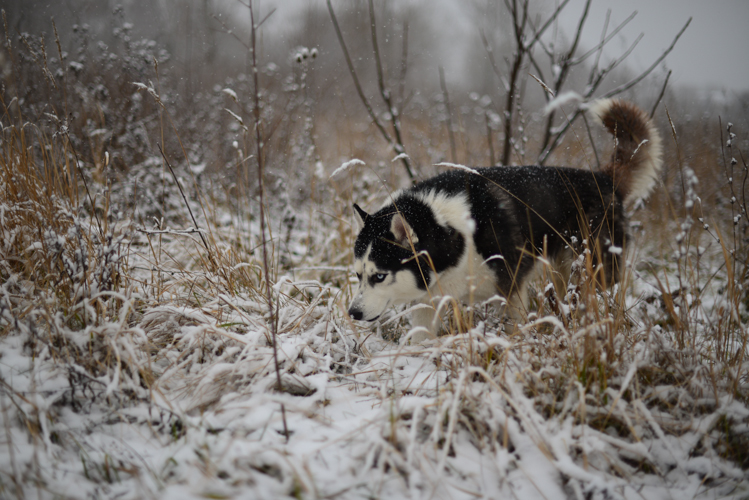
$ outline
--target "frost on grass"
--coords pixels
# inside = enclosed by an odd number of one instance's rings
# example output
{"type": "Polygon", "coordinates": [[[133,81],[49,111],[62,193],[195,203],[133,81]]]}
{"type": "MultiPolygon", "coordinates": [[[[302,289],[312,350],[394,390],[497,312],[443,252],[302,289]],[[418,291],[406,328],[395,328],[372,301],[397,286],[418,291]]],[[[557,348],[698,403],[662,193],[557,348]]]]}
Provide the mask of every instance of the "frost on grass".
{"type": "MultiPolygon", "coordinates": [[[[109,251],[95,240],[95,221],[73,217],[65,235],[49,229],[40,243],[20,226],[2,230],[3,285],[0,306],[3,440],[0,454],[3,492],[16,496],[124,498],[248,497],[253,498],[587,498],[740,497],[749,487],[746,477],[749,409],[744,398],[746,365],[726,365],[726,377],[715,378],[708,365],[724,359],[710,349],[711,324],[720,307],[728,306],[725,296],[705,292],[698,307],[664,295],[662,288],[679,284],[674,268],[667,284],[641,274],[623,299],[586,288],[590,262],[584,254],[575,262],[566,296],[560,298],[551,284],[539,288],[537,319],[517,329],[502,325],[493,309],[451,311],[455,333],[416,346],[397,342],[391,335],[354,324],[346,317],[342,286],[324,278],[326,271],[293,271],[315,263],[301,252],[273,286],[282,388],[277,387],[267,304],[255,283],[260,269],[253,256],[235,257],[227,244],[220,266],[211,269],[198,242],[179,234],[122,233],[127,253],[121,255],[123,280],[104,286],[95,278],[109,251]],[[71,287],[57,292],[8,260],[13,242],[42,261],[59,257],[71,287]],[[682,339],[668,325],[678,320],[691,325],[694,337],[682,339]],[[88,254],[82,255],[79,238],[90,238],[88,254]],[[61,308],[61,293],[68,293],[69,308],[61,308]],[[89,283],[85,294],[74,283],[89,283]],[[291,435],[284,436],[283,414],[291,435]]],[[[257,238],[257,228],[225,225],[210,232],[218,242],[257,238]]],[[[735,357],[747,328],[735,322],[724,347],[735,357]]],[[[382,324],[404,337],[409,330],[404,315],[382,324]]],[[[312,248],[323,247],[332,228],[315,236],[312,248]]],[[[15,212],[5,204],[5,218],[15,212]]],[[[306,237],[302,230],[290,239],[306,237]]]]}
{"type": "Polygon", "coordinates": [[[358,165],[365,165],[364,161],[357,159],[353,159],[343,163],[340,167],[335,170],[329,177],[333,178],[339,174],[339,173],[344,172],[353,166],[358,165]]]}
{"type": "MultiPolygon", "coordinates": [[[[637,240],[636,257],[622,283],[605,292],[592,285],[597,269],[592,255],[596,250],[631,256],[632,248],[588,249],[586,241],[572,243],[583,250],[570,264],[570,278],[563,283],[544,268],[531,289],[533,312],[517,326],[501,322],[506,300],[499,296],[473,307],[442,303],[449,334],[414,345],[406,309],[390,311],[376,325],[354,323],[346,315],[353,234],[340,209],[349,205],[323,191],[326,158],[317,150],[310,114],[304,115],[286,154],[271,155],[291,162],[298,179],[269,173],[268,227],[272,228],[273,269],[266,270],[259,255],[260,228],[254,194],[239,182],[253,144],[242,139],[245,111],[223,109],[251,91],[247,78],[230,79],[194,100],[208,104],[177,129],[186,130],[200,118],[198,136],[207,150],[230,150],[232,163],[211,161],[198,142],[185,141],[185,162],[174,165],[181,179],[210,178],[215,162],[230,179],[226,194],[192,182],[175,181],[151,147],[148,125],[159,122],[156,107],[174,102],[166,86],[150,84],[148,69],[158,52],[146,42],[131,43],[132,51],[118,55],[101,46],[98,59],[69,64],[81,79],[89,66],[117,76],[127,90],[109,116],[123,122],[31,137],[35,127],[3,122],[0,177],[0,498],[528,498],[567,499],[745,498],[749,494],[748,321],[744,240],[738,232],[747,223],[741,193],[732,193],[725,219],[682,216],[637,240]],[[305,188],[297,199],[284,191],[281,180],[305,188]],[[113,154],[111,170],[98,166],[104,146],[113,154]],[[265,281],[270,279],[273,311],[268,310],[265,281]],[[274,360],[272,330],[277,332],[278,374],[274,360]]],[[[683,168],[679,187],[685,211],[701,208],[700,185],[691,168],[683,168]]],[[[352,180],[353,195],[374,200],[382,186],[373,167],[352,180]]],[[[69,96],[89,106],[100,105],[106,86],[77,84],[69,96]]],[[[288,85],[290,109],[307,113],[300,85],[288,85]]],[[[495,129],[501,121],[482,114],[481,125],[495,129]]],[[[330,178],[363,161],[343,163],[330,178]]],[[[62,130],[65,121],[50,113],[47,118],[62,130]]],[[[43,116],[42,107],[29,109],[26,116],[43,116]]],[[[289,123],[273,121],[282,135],[289,123]]],[[[262,113],[272,113],[271,94],[262,113]]],[[[463,165],[440,164],[474,173],[463,165]]]]}
{"type": "Polygon", "coordinates": [[[440,166],[452,168],[460,170],[477,175],[479,175],[478,171],[472,168],[468,167],[464,165],[446,162],[436,163],[435,166],[440,166]]]}

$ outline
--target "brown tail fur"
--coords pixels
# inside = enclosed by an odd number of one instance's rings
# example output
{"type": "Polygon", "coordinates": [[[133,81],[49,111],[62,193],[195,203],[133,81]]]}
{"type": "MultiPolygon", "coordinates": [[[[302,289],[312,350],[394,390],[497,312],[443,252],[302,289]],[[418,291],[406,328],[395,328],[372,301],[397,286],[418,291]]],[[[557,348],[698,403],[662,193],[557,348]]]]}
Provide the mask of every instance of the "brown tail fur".
{"type": "Polygon", "coordinates": [[[626,202],[647,196],[655,183],[662,167],[662,151],[660,135],[646,113],[632,103],[613,99],[605,99],[594,102],[587,111],[615,137],[615,149],[609,162],[601,170],[613,178],[616,189],[626,202]]]}

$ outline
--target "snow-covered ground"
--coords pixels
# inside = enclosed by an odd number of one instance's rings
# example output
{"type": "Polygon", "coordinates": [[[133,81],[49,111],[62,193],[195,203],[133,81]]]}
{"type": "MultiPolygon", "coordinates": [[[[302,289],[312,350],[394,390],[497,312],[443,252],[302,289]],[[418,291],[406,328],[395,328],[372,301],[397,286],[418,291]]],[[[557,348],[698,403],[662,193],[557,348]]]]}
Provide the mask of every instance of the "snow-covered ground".
{"type": "MultiPolygon", "coordinates": [[[[650,201],[634,209],[627,281],[605,293],[594,288],[585,256],[574,265],[570,285],[561,292],[541,278],[533,286],[533,313],[519,325],[507,325],[492,304],[449,306],[449,334],[418,344],[410,343],[408,309],[391,310],[374,324],[354,323],[346,313],[353,280],[354,199],[363,206],[380,205],[404,178],[401,163],[410,158],[421,179],[463,160],[471,166],[496,163],[492,144],[515,138],[515,162],[535,162],[545,123],[561,125],[520,99],[505,110],[492,103],[506,100],[504,81],[496,80],[497,95],[463,98],[452,90],[454,128],[445,91],[429,97],[426,84],[437,75],[419,75],[419,87],[401,89],[399,101],[368,116],[356,98],[336,45],[309,55],[329,62],[318,71],[295,50],[283,67],[269,61],[241,74],[248,49],[227,68],[205,63],[213,52],[168,66],[169,54],[135,32],[116,7],[114,38],[105,44],[81,23],[68,50],[55,38],[6,32],[0,64],[0,479],[0,498],[45,499],[525,499],[627,500],[749,499],[749,232],[746,196],[746,135],[718,121],[721,111],[741,115],[741,96],[730,106],[680,105],[668,87],[668,118],[657,106],[668,168],[650,201]],[[374,117],[402,127],[409,149],[378,136],[374,117]],[[263,178],[268,229],[261,232],[257,177],[263,178]],[[448,129],[459,137],[448,164],[448,129]],[[207,88],[198,88],[201,72],[215,72],[207,88]],[[511,138],[499,125],[506,120],[517,129],[511,138]],[[267,237],[268,265],[263,264],[262,238],[267,237]],[[257,157],[268,160],[262,177],[257,157]]],[[[595,167],[583,128],[556,149],[564,164],[595,167]]],[[[360,68],[372,54],[368,44],[354,53],[360,68]]]]}
{"type": "MultiPolygon", "coordinates": [[[[2,434],[0,441],[0,493],[7,498],[260,498],[611,499],[748,498],[749,492],[745,444],[749,443],[746,364],[710,366],[709,339],[702,338],[727,302],[716,292],[703,293],[701,311],[677,316],[690,321],[696,336],[685,339],[674,333],[672,313],[679,314],[659,290],[679,283],[679,270],[673,265],[660,280],[636,266],[634,283],[625,291],[626,323],[610,308],[617,300],[597,295],[600,315],[571,318],[566,302],[561,315],[541,314],[516,330],[500,324],[491,307],[474,313],[465,333],[444,336],[416,346],[407,343],[408,316],[395,313],[373,326],[354,324],[346,315],[346,266],[282,270],[273,287],[277,318],[277,374],[266,299],[257,289],[236,283],[232,294],[225,284],[232,273],[262,274],[256,262],[212,271],[199,265],[200,245],[192,236],[170,232],[154,235],[132,232],[120,245],[122,287],[88,298],[90,320],[72,324],[53,310],[54,296],[11,274],[0,287],[0,362],[2,434]]],[[[736,326],[733,350],[746,350],[746,323],[736,326]]],[[[230,240],[237,230],[229,223],[211,233],[218,242],[230,240]]]]}

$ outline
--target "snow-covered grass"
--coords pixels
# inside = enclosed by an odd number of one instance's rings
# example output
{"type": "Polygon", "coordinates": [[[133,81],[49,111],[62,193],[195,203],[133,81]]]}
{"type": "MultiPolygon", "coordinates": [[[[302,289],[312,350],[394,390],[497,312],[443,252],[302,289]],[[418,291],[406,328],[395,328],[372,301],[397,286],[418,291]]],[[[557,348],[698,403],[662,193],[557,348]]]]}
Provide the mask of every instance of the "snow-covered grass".
{"type": "MultiPolygon", "coordinates": [[[[686,146],[674,140],[671,176],[647,206],[634,207],[627,279],[611,291],[593,287],[590,253],[584,252],[573,265],[569,282],[558,284],[545,269],[533,287],[533,313],[521,325],[505,325],[492,304],[450,306],[451,333],[416,346],[408,343],[409,319],[400,308],[373,325],[352,322],[345,312],[352,285],[352,245],[356,229],[348,207],[352,198],[382,201],[389,190],[372,173],[386,179],[390,165],[364,169],[359,159],[326,159],[317,147],[308,99],[293,109],[307,113],[300,128],[274,121],[290,144],[268,143],[279,159],[268,165],[268,177],[287,183],[269,183],[266,211],[271,266],[263,266],[259,214],[251,167],[252,135],[230,145],[232,183],[211,176],[185,151],[172,176],[166,162],[178,134],[166,140],[164,159],[152,149],[137,149],[134,131],[160,122],[160,142],[169,134],[168,97],[151,83],[135,102],[138,127],[123,118],[122,141],[96,142],[115,132],[80,124],[95,119],[82,96],[78,124],[26,110],[18,100],[3,100],[0,168],[0,496],[10,498],[465,498],[574,499],[749,498],[749,288],[749,245],[746,218],[746,166],[729,127],[712,177],[702,184],[680,153],[686,146]],[[702,206],[719,191],[729,200],[702,206]],[[280,167],[287,162],[298,169],[293,177],[280,167]]],[[[216,91],[236,101],[236,91],[223,87],[216,91]]]]}
{"type": "MultiPolygon", "coordinates": [[[[601,293],[589,284],[590,260],[580,255],[564,297],[541,279],[536,286],[535,314],[516,328],[502,324],[491,306],[453,309],[455,333],[417,346],[397,342],[409,330],[406,315],[369,327],[346,318],[352,227],[315,215],[284,237],[286,258],[267,278],[257,258],[258,224],[216,215],[223,223],[203,222],[208,248],[194,232],[143,228],[110,212],[106,188],[83,182],[75,164],[67,162],[65,137],[50,137],[11,123],[3,131],[0,319],[3,439],[0,443],[0,486],[6,496],[54,498],[284,498],[607,498],[742,497],[749,494],[749,408],[747,404],[747,344],[746,246],[714,226],[705,229],[690,217],[662,225],[676,255],[660,254],[647,228],[637,235],[629,281],[615,290],[601,293]],[[269,321],[276,321],[282,389],[276,383],[269,321]],[[270,277],[277,310],[269,314],[261,283],[270,277]],[[32,151],[47,151],[39,163],[32,151]],[[281,407],[289,430],[285,436],[281,407]]],[[[213,206],[205,211],[219,214],[227,207],[213,206]]],[[[273,214],[271,227],[282,226],[273,214]]]]}

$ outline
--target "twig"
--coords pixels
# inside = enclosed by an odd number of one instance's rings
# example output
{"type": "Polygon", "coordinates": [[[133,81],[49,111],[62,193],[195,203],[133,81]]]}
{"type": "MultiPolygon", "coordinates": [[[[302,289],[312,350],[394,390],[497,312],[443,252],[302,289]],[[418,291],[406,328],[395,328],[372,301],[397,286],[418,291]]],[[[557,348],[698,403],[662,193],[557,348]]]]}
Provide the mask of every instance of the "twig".
{"type": "Polygon", "coordinates": [[[491,66],[495,74],[501,82],[503,78],[494,58],[493,50],[487,39],[483,29],[481,29],[480,32],[481,39],[485,49],[491,66]]]}
{"type": "MultiPolygon", "coordinates": [[[[166,164],[169,169],[176,184],[180,192],[193,222],[195,228],[198,228],[198,225],[187,200],[186,196],[176,175],[162,148],[160,142],[157,146],[166,164]]],[[[202,231],[198,231],[198,233],[204,246],[206,249],[210,258],[214,265],[216,264],[211,251],[202,233],[202,231]]]]}
{"type": "Polygon", "coordinates": [[[594,68],[598,68],[603,47],[631,21],[637,15],[637,11],[634,12],[614,29],[610,34],[606,35],[608,25],[610,18],[610,9],[607,13],[607,16],[604,23],[604,27],[602,31],[601,40],[598,45],[597,45],[571,62],[572,65],[576,65],[584,61],[594,53],[597,53],[596,59],[594,64],[594,68]]]}
{"type": "Polygon", "coordinates": [[[490,121],[489,114],[488,110],[485,110],[484,114],[485,118],[487,138],[488,147],[490,160],[490,166],[494,166],[495,162],[495,154],[493,146],[492,130],[490,125],[490,121]]]}
{"type": "MultiPolygon", "coordinates": [[[[578,46],[583,28],[588,15],[590,5],[592,0],[587,0],[583,13],[580,18],[574,40],[566,54],[562,55],[559,66],[560,68],[554,79],[553,88],[553,95],[559,95],[561,89],[572,65],[572,58],[578,46]]],[[[545,148],[551,137],[555,114],[553,110],[548,114],[541,150],[545,148]]],[[[555,61],[552,53],[552,66],[559,61],[555,61]]],[[[550,98],[547,95],[547,100],[550,98]]]]}
{"type": "Polygon", "coordinates": [[[513,62],[511,66],[510,75],[508,82],[504,113],[504,138],[502,155],[500,161],[502,165],[508,165],[510,161],[510,157],[512,140],[512,125],[514,112],[515,94],[517,83],[517,78],[524,58],[530,47],[524,41],[524,33],[527,22],[528,8],[528,0],[523,1],[524,7],[521,20],[518,19],[517,0],[513,0],[511,5],[506,0],[506,4],[512,16],[513,22],[513,28],[516,45],[513,62]]]}
{"type": "Polygon", "coordinates": [[[659,104],[665,93],[666,87],[672,72],[672,70],[669,70],[667,74],[663,85],[659,95],[654,105],[650,114],[650,118],[652,119],[653,118],[657,108],[659,104]]]}
{"type": "MultiPolygon", "coordinates": [[[[260,211],[260,223],[264,273],[265,277],[266,295],[271,330],[273,354],[278,390],[283,392],[283,387],[278,358],[277,335],[277,324],[278,314],[274,307],[269,267],[265,220],[264,193],[264,160],[262,123],[260,111],[260,100],[259,81],[257,67],[256,44],[257,27],[254,22],[254,14],[251,0],[248,5],[250,15],[251,27],[251,35],[250,50],[254,90],[253,95],[254,102],[253,115],[258,168],[258,180],[260,211]]],[[[285,405],[281,403],[281,408],[284,433],[287,443],[290,436],[286,419],[285,405]]]]}
{"type": "Polygon", "coordinates": [[[587,118],[585,114],[582,114],[583,119],[593,151],[596,161],[597,170],[600,170],[601,164],[600,166],[600,161],[595,145],[590,127],[587,118]]]}
{"type": "MultiPolygon", "coordinates": [[[[600,98],[606,98],[614,96],[629,89],[638,83],[654,70],[657,65],[672,51],[676,43],[691,22],[691,16],[688,21],[675,37],[671,44],[652,65],[636,77],[625,84],[606,93],[600,98]]],[[[582,114],[583,110],[578,108],[575,112],[558,131],[554,132],[554,140],[543,150],[538,159],[538,164],[543,164],[560,143],[562,138],[565,133],[578,117],[582,114]]],[[[583,97],[586,99],[590,98],[597,89],[607,74],[611,71],[628,56],[642,37],[642,33],[629,49],[619,58],[613,62],[605,69],[600,71],[594,82],[588,86],[588,89],[583,97]]]]}
{"type": "Polygon", "coordinates": [[[384,72],[382,66],[378,42],[377,42],[375,13],[374,11],[373,0],[369,0],[369,8],[371,32],[374,56],[378,79],[378,84],[381,96],[388,110],[390,116],[395,138],[395,144],[392,146],[398,155],[402,155],[400,159],[404,166],[411,181],[415,180],[411,167],[409,158],[405,153],[400,124],[399,111],[392,104],[392,99],[390,91],[386,88],[385,83],[384,72]]]}
{"type": "Polygon", "coordinates": [[[457,159],[456,146],[452,121],[452,116],[450,103],[447,89],[444,77],[444,72],[442,66],[439,66],[439,73],[440,83],[445,103],[446,109],[449,139],[451,151],[451,159],[453,163],[457,163],[457,159]]]}
{"type": "MultiPolygon", "coordinates": [[[[358,94],[370,117],[384,138],[398,154],[404,153],[404,150],[398,151],[403,148],[401,144],[397,146],[377,116],[363,91],[354,67],[333,9],[330,0],[326,0],[330,16],[333,23],[336,34],[353,81],[358,94]]],[[[407,173],[412,181],[416,179],[406,158],[400,158],[406,168],[407,173]]]]}
{"type": "Polygon", "coordinates": [[[606,17],[604,23],[601,33],[600,42],[598,46],[588,53],[584,54],[581,58],[585,58],[595,50],[596,56],[589,76],[588,85],[590,86],[600,65],[600,59],[602,55],[604,46],[607,42],[617,31],[617,29],[621,29],[631,19],[638,13],[634,11],[627,20],[614,30],[610,37],[607,37],[607,32],[611,14],[611,9],[609,8],[606,13],[606,17]]]}
{"type": "MultiPolygon", "coordinates": [[[[500,161],[502,165],[509,165],[512,146],[512,125],[516,100],[517,80],[525,57],[531,53],[532,49],[570,0],[565,0],[559,4],[543,25],[535,32],[533,37],[526,41],[526,27],[533,24],[529,22],[529,0],[523,0],[521,5],[522,13],[518,11],[517,0],[505,0],[505,4],[512,17],[513,25],[513,33],[515,40],[515,46],[514,58],[510,69],[504,113],[504,136],[503,149],[500,161]]],[[[491,56],[490,61],[495,69],[495,73],[498,72],[491,56]]],[[[489,45],[482,33],[485,46],[489,45]]]]}
{"type": "MultiPolygon", "coordinates": [[[[558,16],[562,10],[567,4],[570,0],[564,0],[555,10],[542,27],[538,31],[533,39],[528,42],[526,50],[530,50],[533,46],[540,38],[546,30],[558,16]]],[[[527,1],[526,6],[527,8],[527,1]]]]}
{"type": "Polygon", "coordinates": [[[673,49],[678,40],[690,24],[693,18],[691,16],[681,30],[677,34],[671,44],[652,65],[637,77],[623,85],[614,89],[613,89],[602,96],[604,98],[608,98],[623,92],[634,86],[651,73],[657,66],[673,49]]]}
{"type": "Polygon", "coordinates": [[[398,97],[401,104],[401,109],[398,111],[402,112],[404,106],[403,106],[407,68],[408,44],[408,30],[409,26],[407,18],[403,24],[403,41],[401,63],[400,68],[398,97]]]}

